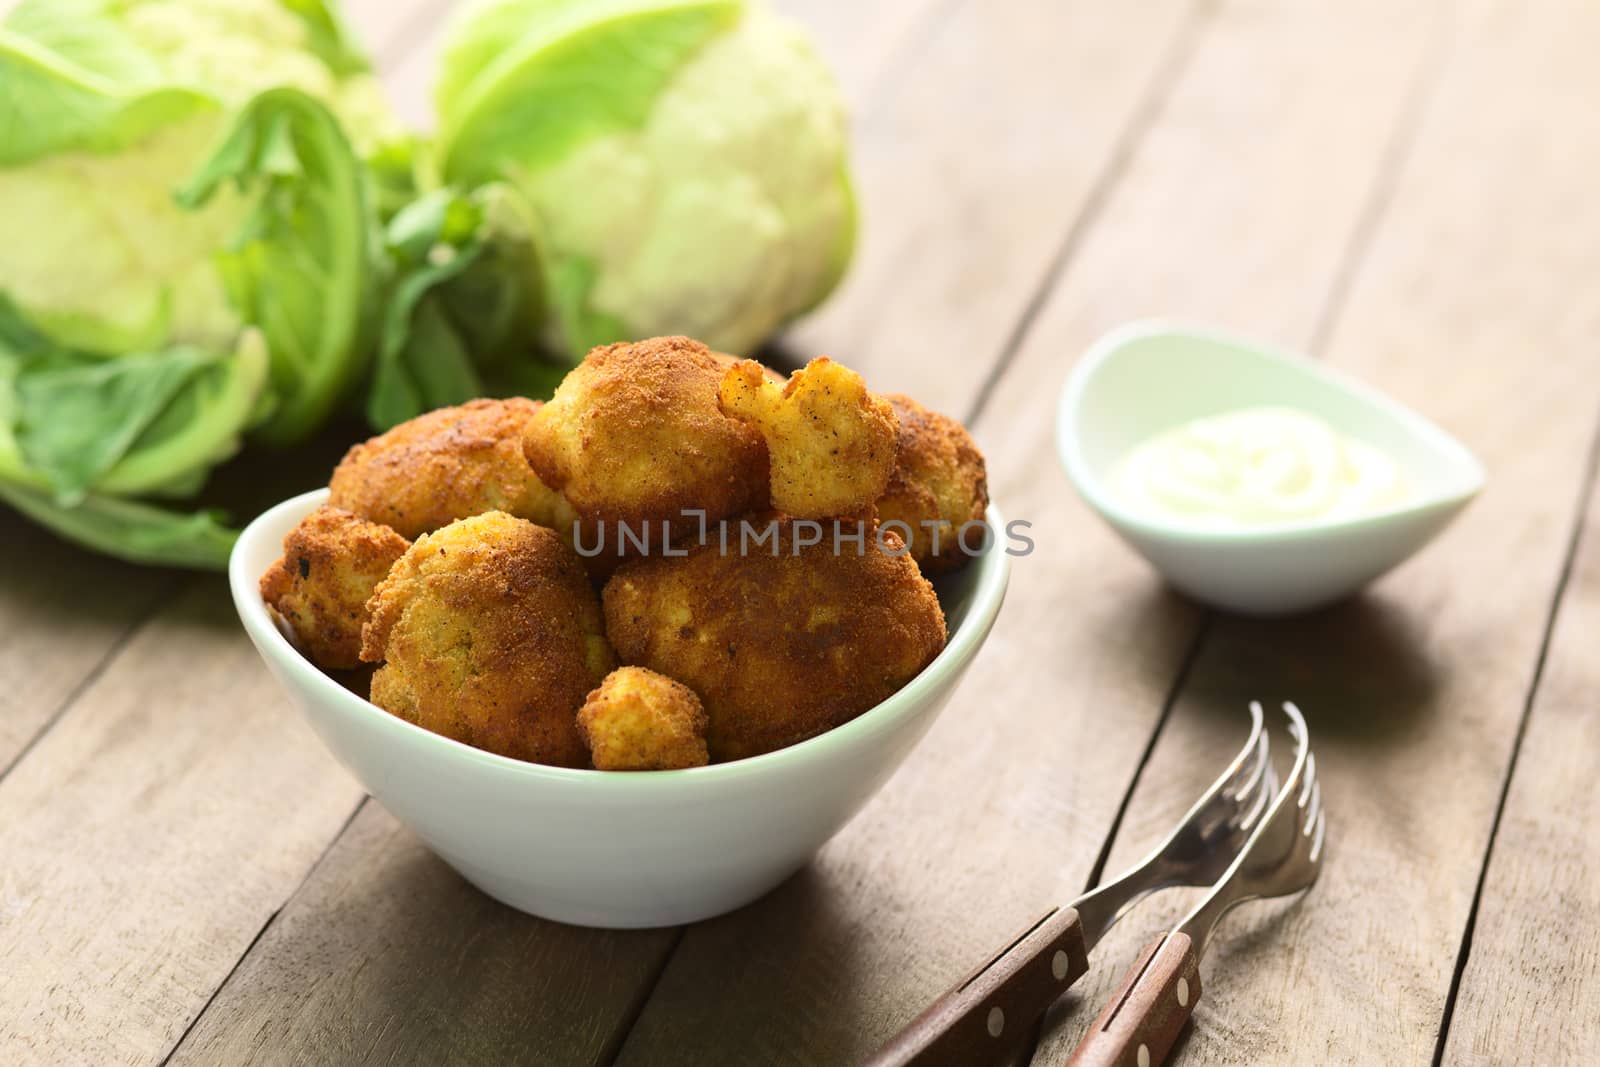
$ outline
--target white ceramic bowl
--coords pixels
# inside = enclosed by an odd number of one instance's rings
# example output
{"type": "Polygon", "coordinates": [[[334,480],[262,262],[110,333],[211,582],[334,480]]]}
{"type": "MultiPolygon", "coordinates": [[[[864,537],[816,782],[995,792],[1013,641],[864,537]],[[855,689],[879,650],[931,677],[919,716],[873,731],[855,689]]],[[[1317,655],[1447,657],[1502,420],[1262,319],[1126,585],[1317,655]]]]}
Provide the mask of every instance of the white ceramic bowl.
{"type": "MultiPolygon", "coordinates": [[[[882,785],[942,710],[993,625],[1007,586],[1010,565],[1000,536],[963,570],[937,583],[949,626],[949,644],[928,668],[890,699],[830,732],[783,750],[735,762],[687,770],[635,773],[576,770],[530,764],[482,751],[410,725],[358,697],[312,665],[281,634],[258,594],[257,579],[280,554],[283,535],[327,497],[321,489],[289,500],[262,514],[244,530],[232,554],[228,575],[236,607],[249,637],[329,748],[371,794],[468,880],[508,905],[546,918],[586,926],[649,927],[693,922],[737,908],[769,891],[803,865],[882,785]]],[[[1005,524],[991,507],[988,517],[994,531],[1005,524]]]]}
{"type": "Polygon", "coordinates": [[[1394,400],[1314,362],[1225,335],[1169,323],[1143,321],[1115,330],[1096,342],[1066,381],[1058,412],[1057,445],[1067,475],[1086,502],[1175,587],[1203,602],[1240,613],[1270,615],[1308,610],[1345,597],[1410,556],[1441,531],[1484,485],[1483,467],[1464,446],[1440,428],[1394,400]],[[1403,506],[1359,518],[1235,530],[1204,529],[1129,510],[1111,489],[1114,467],[1140,442],[1194,419],[1255,405],[1288,405],[1316,414],[1344,434],[1373,446],[1397,462],[1415,491],[1403,506]]]}

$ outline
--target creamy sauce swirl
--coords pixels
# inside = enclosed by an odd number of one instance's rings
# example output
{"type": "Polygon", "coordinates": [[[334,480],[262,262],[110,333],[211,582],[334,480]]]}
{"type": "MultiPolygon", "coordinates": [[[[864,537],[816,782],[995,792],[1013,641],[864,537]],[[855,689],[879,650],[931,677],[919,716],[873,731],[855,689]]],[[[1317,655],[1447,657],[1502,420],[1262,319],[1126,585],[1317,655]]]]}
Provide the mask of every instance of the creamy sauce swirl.
{"type": "Polygon", "coordinates": [[[1114,475],[1114,489],[1127,506],[1146,514],[1208,528],[1252,528],[1359,517],[1396,506],[1409,496],[1405,480],[1397,465],[1374,447],[1340,434],[1320,418],[1290,407],[1254,407],[1192,421],[1140,444],[1121,462],[1114,475]]]}

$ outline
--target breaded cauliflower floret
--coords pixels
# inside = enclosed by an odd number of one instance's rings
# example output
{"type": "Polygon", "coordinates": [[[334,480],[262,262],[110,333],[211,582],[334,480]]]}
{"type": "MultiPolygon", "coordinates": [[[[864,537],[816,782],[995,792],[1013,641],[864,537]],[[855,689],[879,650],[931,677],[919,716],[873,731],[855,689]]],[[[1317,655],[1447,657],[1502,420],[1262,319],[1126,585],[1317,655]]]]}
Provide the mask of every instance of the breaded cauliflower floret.
{"type": "Polygon", "coordinates": [[[575,513],[560,493],[545,486],[522,455],[522,435],[542,405],[526,398],[476,400],[423,414],[350,449],[331,476],[329,502],[391,527],[412,539],[458,519],[492,510],[501,510],[555,530],[570,544],[575,513]]]}
{"type": "Polygon", "coordinates": [[[864,521],[839,522],[845,538],[835,539],[832,523],[807,523],[769,514],[727,524],[727,552],[719,535],[681,556],[647,558],[625,564],[606,584],[603,600],[608,634],[622,660],[673,676],[698,694],[709,716],[707,743],[713,761],[727,761],[780,749],[833,728],[890,697],[932,661],[946,643],[945,621],[936,595],[893,532],[884,532],[883,551],[876,542],[877,531],[864,521]],[[848,538],[863,535],[861,552],[848,538]]]}
{"type": "Polygon", "coordinates": [[[864,514],[886,489],[894,462],[897,429],[895,411],[887,401],[868,390],[861,376],[823,356],[812,361],[781,386],[765,378],[761,364],[746,360],[725,371],[720,388],[721,411],[757,427],[766,443],[770,460],[770,501],[773,508],[797,517],[817,518],[864,514]]]}
{"type": "Polygon", "coordinates": [[[284,555],[259,579],[261,597],[289,627],[297,646],[318,666],[336,670],[358,668],[362,628],[367,617],[366,604],[375,587],[410,546],[408,541],[387,526],[370,522],[340,508],[324,505],[307,516],[283,540],[284,555]]]}
{"type": "Polygon", "coordinates": [[[588,747],[594,768],[601,770],[659,770],[703,766],[709,762],[705,734],[708,718],[699,698],[683,684],[646,668],[623,666],[612,672],[589,696],[578,714],[578,725],[588,747]]]}
{"type": "Polygon", "coordinates": [[[585,766],[588,757],[575,719],[586,696],[616,664],[604,634],[599,603],[577,556],[550,530],[498,511],[456,521],[418,539],[377,588],[369,604],[371,616],[363,635],[362,660],[383,663],[371,680],[371,701],[401,718],[448,737],[512,758],[565,766],[585,766]]]}
{"type": "MultiPolygon", "coordinates": [[[[907,396],[890,395],[899,423],[897,457],[887,490],[877,502],[878,520],[906,537],[913,557],[928,575],[961,567],[970,557],[961,542],[963,524],[983,520],[988,501],[985,461],[970,435],[959,422],[925,408],[907,396]]],[[[982,541],[975,529],[966,535],[966,548],[976,551],[982,541]]]]}
{"type": "Polygon", "coordinates": [[[702,512],[708,524],[764,504],[767,484],[766,452],[759,433],[718,411],[717,389],[726,362],[700,343],[684,337],[661,337],[594,348],[567,376],[531,423],[524,441],[527,460],[545,483],[562,491],[587,524],[607,523],[606,544],[613,545],[617,522],[659,538],[661,522],[672,522],[674,534],[700,527],[687,513],[702,512]]]}

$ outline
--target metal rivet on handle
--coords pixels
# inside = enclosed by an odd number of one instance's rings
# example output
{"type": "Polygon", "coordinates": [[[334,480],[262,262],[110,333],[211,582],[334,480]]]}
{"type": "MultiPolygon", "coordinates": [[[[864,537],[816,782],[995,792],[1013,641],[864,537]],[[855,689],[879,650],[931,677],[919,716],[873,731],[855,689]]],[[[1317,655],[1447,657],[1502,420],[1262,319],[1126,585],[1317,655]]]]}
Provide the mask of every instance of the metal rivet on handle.
{"type": "Polygon", "coordinates": [[[987,1031],[991,1037],[999,1037],[1003,1031],[1005,1019],[1002,1009],[998,1007],[992,1007],[989,1012],[987,1018],[987,1031]]]}
{"type": "Polygon", "coordinates": [[[1137,1067],[1150,1067],[1151,1059],[1148,1046],[1142,1043],[1138,1046],[1137,1053],[1137,1067]]]}
{"type": "Polygon", "coordinates": [[[1052,959],[1052,973],[1055,979],[1059,981],[1066,979],[1069,967],[1069,958],[1067,952],[1058,949],[1052,959]]]}
{"type": "Polygon", "coordinates": [[[1176,989],[1177,1001],[1180,1007],[1187,1007],[1189,999],[1189,986],[1186,978],[1180,977],[1178,981],[1176,989]]]}

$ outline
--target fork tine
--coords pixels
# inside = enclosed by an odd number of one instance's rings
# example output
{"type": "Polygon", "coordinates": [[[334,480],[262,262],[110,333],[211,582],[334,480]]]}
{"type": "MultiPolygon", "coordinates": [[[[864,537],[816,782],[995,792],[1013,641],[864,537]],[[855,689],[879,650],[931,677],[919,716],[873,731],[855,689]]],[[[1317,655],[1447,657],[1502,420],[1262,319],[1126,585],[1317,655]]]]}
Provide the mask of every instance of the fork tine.
{"type": "MultiPolygon", "coordinates": [[[[970,1033],[979,1044],[958,1038],[968,1053],[977,1048],[997,1032],[996,1017],[1015,1017],[1024,1023],[1042,1014],[1061,992],[1087,970],[1087,956],[1107,930],[1148,893],[1174,886],[1216,887],[1218,879],[1236,872],[1242,849],[1260,836],[1263,813],[1280,811],[1292,794],[1279,792],[1261,703],[1250,702],[1252,727],[1242,748],[1160,844],[1135,865],[1084,893],[1063,908],[1053,908],[969,977],[933,1004],[871,1061],[876,1063],[923,1061],[907,1052],[930,1051],[944,1041],[943,1054],[930,1057],[944,1063],[958,1047],[949,1035],[970,1033]],[[1036,983],[1030,975],[1041,974],[1044,967],[1055,981],[1036,983]],[[1003,1009],[993,1002],[1002,990],[1009,999],[1003,1009]]],[[[1198,972],[1194,974],[1193,996],[1199,996],[1198,972]]],[[[1180,998],[1190,998],[1188,987],[1180,987],[1180,998]]]]}
{"type": "Polygon", "coordinates": [[[1251,836],[1234,864],[1248,863],[1251,872],[1278,868],[1297,854],[1302,854],[1306,839],[1302,832],[1320,812],[1320,793],[1316,780],[1315,755],[1309,750],[1309,733],[1299,709],[1291,702],[1281,705],[1287,718],[1287,729],[1295,743],[1294,762],[1262,814],[1252,813],[1251,836]],[[1306,813],[1314,798],[1318,810],[1310,816],[1306,813]],[[1270,842],[1263,843],[1263,835],[1270,837],[1270,842]],[[1258,853],[1252,859],[1246,858],[1251,852],[1258,853]]]}
{"type": "Polygon", "coordinates": [[[1306,745],[1308,738],[1308,732],[1302,712],[1293,701],[1284,701],[1281,706],[1289,719],[1289,731],[1298,745],[1306,745]]]}
{"type": "Polygon", "coordinates": [[[1248,803],[1251,796],[1264,780],[1270,768],[1270,763],[1265,746],[1266,733],[1262,732],[1261,743],[1254,745],[1250,775],[1233,792],[1234,799],[1242,804],[1248,803]]]}
{"type": "Polygon", "coordinates": [[[1221,918],[1233,907],[1248,900],[1287,895],[1307,889],[1319,874],[1325,823],[1307,726],[1298,708],[1287,701],[1282,705],[1295,746],[1292,768],[1268,804],[1261,804],[1266,792],[1258,793],[1247,818],[1251,824],[1246,840],[1211,889],[1170,932],[1161,935],[1147,947],[1068,1062],[1075,1067],[1101,1063],[1162,1062],[1199,996],[1199,963],[1221,918]],[[1314,820],[1315,832],[1309,835],[1303,831],[1308,820],[1314,820]],[[1170,996],[1176,988],[1176,1009],[1170,996]]]}
{"type": "Polygon", "coordinates": [[[1303,823],[1303,833],[1307,835],[1311,834],[1321,814],[1321,798],[1320,781],[1313,781],[1311,785],[1311,795],[1309,801],[1305,807],[1305,815],[1303,823]]]}
{"type": "Polygon", "coordinates": [[[1199,832],[1203,837],[1210,837],[1222,828],[1238,826],[1240,810],[1250,806],[1254,794],[1261,784],[1263,773],[1270,773],[1270,760],[1268,756],[1268,736],[1259,703],[1251,703],[1252,728],[1244,744],[1228,766],[1188,812],[1180,828],[1188,827],[1199,832]]]}
{"type": "Polygon", "coordinates": [[[1249,710],[1252,718],[1251,730],[1244,745],[1232,761],[1218,784],[1224,781],[1231,784],[1242,777],[1247,781],[1237,786],[1235,792],[1243,788],[1265,762],[1267,733],[1262,708],[1258,702],[1251,702],[1249,710]]]}
{"type": "Polygon", "coordinates": [[[1272,802],[1272,796],[1278,790],[1270,789],[1264,789],[1258,794],[1243,818],[1238,821],[1238,829],[1247,830],[1256,825],[1256,821],[1272,802]]]}
{"type": "Polygon", "coordinates": [[[1269,755],[1269,736],[1265,728],[1260,703],[1252,700],[1250,707],[1253,722],[1251,734],[1235,763],[1237,770],[1233,780],[1239,783],[1231,789],[1231,798],[1235,804],[1235,810],[1228,820],[1229,825],[1247,829],[1259,814],[1264,802],[1269,802],[1276,789],[1276,781],[1269,755]]]}
{"type": "Polygon", "coordinates": [[[1222,832],[1237,831],[1241,814],[1252,806],[1256,795],[1263,785],[1263,775],[1270,775],[1269,735],[1259,703],[1251,702],[1251,728],[1245,741],[1227,767],[1196,802],[1166,844],[1186,829],[1209,839],[1222,832]]]}
{"type": "MultiPolygon", "coordinates": [[[[1282,706],[1287,718],[1287,730],[1295,744],[1294,762],[1287,777],[1278,788],[1272,790],[1272,801],[1265,814],[1252,811],[1246,827],[1254,835],[1257,831],[1255,824],[1258,818],[1267,818],[1273,825],[1259,829],[1272,835],[1273,839],[1282,842],[1283,856],[1288,857],[1295,853],[1315,814],[1305,814],[1316,792],[1315,754],[1309,751],[1309,733],[1298,707],[1286,701],[1282,706]],[[1291,812],[1285,809],[1292,803],[1295,810],[1291,812]]],[[[1269,852],[1280,846],[1266,846],[1269,852]]]]}
{"type": "Polygon", "coordinates": [[[1315,781],[1316,768],[1315,763],[1315,754],[1311,753],[1307,757],[1300,790],[1300,794],[1297,799],[1297,806],[1303,809],[1307,806],[1315,781]]]}
{"type": "Polygon", "coordinates": [[[1271,780],[1266,787],[1259,791],[1248,809],[1243,815],[1239,822],[1239,827],[1244,830],[1249,830],[1261,816],[1276,795],[1275,775],[1269,773],[1266,778],[1271,780]]]}
{"type": "Polygon", "coordinates": [[[1251,728],[1240,750],[1166,837],[1138,862],[1076,898],[1072,903],[1080,918],[1087,947],[1092,948],[1102,934],[1146,894],[1174,885],[1208,885],[1220,876],[1250,830],[1249,826],[1271,802],[1276,792],[1276,777],[1270,761],[1270,737],[1260,702],[1250,702],[1251,728]],[[1241,813],[1247,821],[1240,826],[1241,813]]]}

